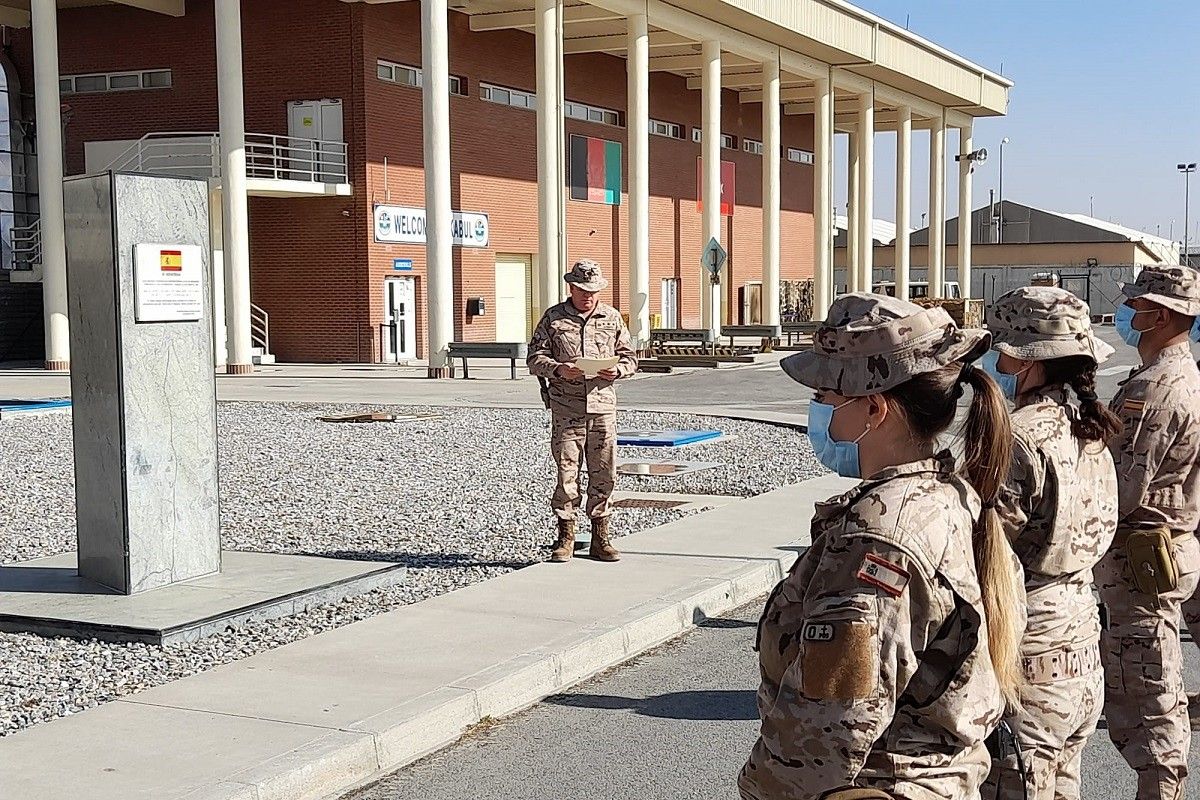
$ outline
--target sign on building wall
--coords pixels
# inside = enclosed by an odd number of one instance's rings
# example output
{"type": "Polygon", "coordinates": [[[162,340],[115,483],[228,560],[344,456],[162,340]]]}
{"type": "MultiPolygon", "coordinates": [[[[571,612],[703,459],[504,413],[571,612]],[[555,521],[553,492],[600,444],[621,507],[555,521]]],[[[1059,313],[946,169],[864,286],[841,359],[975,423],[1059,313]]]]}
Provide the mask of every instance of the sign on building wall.
{"type": "MultiPolygon", "coordinates": [[[[721,161],[721,187],[720,191],[722,216],[732,216],[734,212],[735,184],[735,162],[721,161]]],[[[702,158],[697,157],[697,210],[703,212],[703,207],[702,197],[703,193],[703,169],[702,158]]]]}
{"type": "Polygon", "coordinates": [[[620,205],[622,184],[622,145],[618,142],[571,134],[569,150],[569,183],[571,199],[614,205],[620,205]]]}
{"type": "Polygon", "coordinates": [[[135,323],[153,322],[196,321],[202,319],[203,303],[203,265],[200,247],[191,245],[141,244],[134,246],[135,323]]]}
{"type": "MultiPolygon", "coordinates": [[[[426,212],[424,208],[377,205],[374,210],[375,241],[381,243],[426,244],[426,212]]],[[[490,233],[488,216],[482,213],[457,211],[452,213],[451,236],[454,247],[483,248],[488,246],[490,233]]]]}

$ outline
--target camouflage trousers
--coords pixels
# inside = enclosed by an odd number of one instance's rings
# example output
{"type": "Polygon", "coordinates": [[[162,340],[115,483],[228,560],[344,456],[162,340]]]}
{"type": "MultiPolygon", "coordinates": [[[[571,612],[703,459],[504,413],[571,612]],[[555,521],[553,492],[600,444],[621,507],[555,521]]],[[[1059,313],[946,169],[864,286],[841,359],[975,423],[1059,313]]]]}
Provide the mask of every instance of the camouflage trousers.
{"type": "Polygon", "coordinates": [[[1002,760],[994,760],[991,773],[981,793],[984,798],[1002,800],[1076,800],[1081,797],[1080,770],[1084,746],[1097,727],[1104,703],[1104,678],[1098,646],[1094,645],[1064,653],[1059,662],[1068,666],[1055,676],[1029,662],[1048,662],[1049,655],[1026,660],[1026,684],[1021,693],[1021,709],[1007,719],[1020,744],[1026,779],[1024,788],[1015,753],[1002,760]]]}
{"type": "MultiPolygon", "coordinates": [[[[1191,597],[1184,601],[1182,605],[1182,610],[1184,621],[1196,645],[1200,647],[1200,588],[1198,588],[1191,597]]],[[[1196,536],[1200,537],[1200,531],[1198,531],[1196,536]]]]}
{"type": "Polygon", "coordinates": [[[616,413],[567,415],[556,412],[552,416],[552,454],[557,466],[557,484],[552,500],[552,509],[558,518],[574,520],[580,499],[579,477],[582,464],[586,461],[588,499],[586,509],[587,516],[594,519],[611,515],[610,499],[615,486],[616,472],[615,454],[616,440],[616,413]]]}
{"type": "Polygon", "coordinates": [[[1200,581],[1200,542],[1192,535],[1174,541],[1179,577],[1176,590],[1154,597],[1138,592],[1128,577],[1128,565],[1122,548],[1115,546],[1095,568],[1096,582],[1109,616],[1102,640],[1106,695],[1105,713],[1111,739],[1128,764],[1138,773],[1137,800],[1183,800],[1191,735],[1183,677],[1180,635],[1182,602],[1191,597],[1200,581]]]}

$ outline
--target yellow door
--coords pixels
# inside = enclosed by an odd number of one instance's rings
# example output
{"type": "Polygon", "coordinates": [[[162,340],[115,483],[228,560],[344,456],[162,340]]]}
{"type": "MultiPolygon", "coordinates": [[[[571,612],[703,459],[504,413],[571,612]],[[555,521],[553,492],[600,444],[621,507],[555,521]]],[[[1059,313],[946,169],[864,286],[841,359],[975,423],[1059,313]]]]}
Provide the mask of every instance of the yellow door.
{"type": "Polygon", "coordinates": [[[531,258],[526,255],[497,253],[495,267],[495,308],[496,342],[527,342],[532,334],[531,269],[531,258]]]}

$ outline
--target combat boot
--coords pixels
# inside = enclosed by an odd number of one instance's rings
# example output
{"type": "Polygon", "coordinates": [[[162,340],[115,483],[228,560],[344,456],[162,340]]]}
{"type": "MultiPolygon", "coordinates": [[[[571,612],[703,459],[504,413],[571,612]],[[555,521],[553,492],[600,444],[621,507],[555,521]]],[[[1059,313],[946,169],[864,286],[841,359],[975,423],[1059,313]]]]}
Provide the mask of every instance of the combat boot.
{"type": "Polygon", "coordinates": [[[558,537],[555,543],[551,554],[550,561],[555,562],[565,562],[570,560],[573,554],[576,529],[576,521],[572,519],[560,519],[558,521],[558,537]]]}
{"type": "Polygon", "coordinates": [[[607,562],[614,562],[620,560],[620,555],[611,542],[608,517],[600,517],[591,519],[592,528],[589,555],[596,560],[607,562]]]}

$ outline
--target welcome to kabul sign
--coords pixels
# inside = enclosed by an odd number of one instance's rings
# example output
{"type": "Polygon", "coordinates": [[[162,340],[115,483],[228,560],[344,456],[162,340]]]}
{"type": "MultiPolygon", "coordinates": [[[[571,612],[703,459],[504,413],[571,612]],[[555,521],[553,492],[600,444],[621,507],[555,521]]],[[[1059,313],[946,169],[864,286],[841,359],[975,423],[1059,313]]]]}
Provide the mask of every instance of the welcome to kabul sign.
{"type": "MultiPolygon", "coordinates": [[[[426,244],[426,212],[424,208],[378,205],[374,209],[375,242],[383,243],[412,244],[426,244]]],[[[452,245],[470,248],[486,248],[489,243],[489,223],[487,214],[471,212],[452,212],[451,233],[452,245]]]]}

